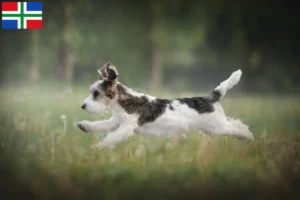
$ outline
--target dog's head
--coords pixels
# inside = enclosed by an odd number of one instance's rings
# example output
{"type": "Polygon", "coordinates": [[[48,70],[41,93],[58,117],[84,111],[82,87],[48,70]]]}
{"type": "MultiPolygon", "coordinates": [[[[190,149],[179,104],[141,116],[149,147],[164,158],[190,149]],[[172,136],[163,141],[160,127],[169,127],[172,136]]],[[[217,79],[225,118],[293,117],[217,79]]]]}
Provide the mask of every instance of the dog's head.
{"type": "Polygon", "coordinates": [[[97,70],[99,74],[99,79],[100,79],[90,86],[90,94],[84,101],[81,107],[83,109],[89,113],[97,115],[101,115],[104,111],[112,105],[116,97],[117,89],[116,87],[118,82],[117,80],[119,75],[117,70],[115,66],[114,66],[109,62],[108,62],[103,65],[101,69],[97,70]]]}

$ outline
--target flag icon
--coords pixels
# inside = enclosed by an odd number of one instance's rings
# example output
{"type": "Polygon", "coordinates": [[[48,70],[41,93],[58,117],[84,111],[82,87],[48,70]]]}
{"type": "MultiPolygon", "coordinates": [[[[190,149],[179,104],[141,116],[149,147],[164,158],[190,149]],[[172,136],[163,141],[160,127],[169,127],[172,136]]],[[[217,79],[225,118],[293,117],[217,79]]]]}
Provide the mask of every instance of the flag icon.
{"type": "Polygon", "coordinates": [[[42,2],[2,2],[2,29],[41,29],[42,27],[42,2]]]}

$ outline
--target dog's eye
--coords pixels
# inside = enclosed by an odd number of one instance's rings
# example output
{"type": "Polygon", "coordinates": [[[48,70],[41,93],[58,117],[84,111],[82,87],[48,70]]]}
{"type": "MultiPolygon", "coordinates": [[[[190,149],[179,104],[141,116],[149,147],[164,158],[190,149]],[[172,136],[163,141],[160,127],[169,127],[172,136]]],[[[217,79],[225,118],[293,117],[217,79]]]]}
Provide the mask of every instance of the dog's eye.
{"type": "Polygon", "coordinates": [[[94,92],[93,93],[93,97],[95,98],[100,94],[98,93],[100,92],[96,91],[94,92]]]}

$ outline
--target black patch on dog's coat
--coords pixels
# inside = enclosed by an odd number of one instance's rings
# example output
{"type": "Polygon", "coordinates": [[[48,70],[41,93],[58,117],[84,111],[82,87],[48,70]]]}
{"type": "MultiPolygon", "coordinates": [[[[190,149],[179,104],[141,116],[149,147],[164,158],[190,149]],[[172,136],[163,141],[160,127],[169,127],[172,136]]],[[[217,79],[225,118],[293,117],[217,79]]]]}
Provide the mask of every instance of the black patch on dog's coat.
{"type": "Polygon", "coordinates": [[[111,99],[113,99],[116,95],[116,89],[115,91],[113,83],[112,81],[108,81],[104,80],[103,82],[98,85],[99,89],[104,92],[105,95],[111,99]]]}
{"type": "Polygon", "coordinates": [[[216,90],[214,90],[211,95],[211,98],[212,102],[216,102],[220,100],[221,99],[221,95],[220,91],[216,90]]]}
{"type": "Polygon", "coordinates": [[[182,104],[186,104],[188,107],[193,109],[196,110],[199,114],[213,112],[214,110],[214,108],[210,99],[206,97],[194,97],[190,98],[186,98],[176,99],[182,104]]]}
{"type": "Polygon", "coordinates": [[[164,113],[168,105],[170,105],[171,101],[172,100],[164,99],[155,99],[154,101],[150,101],[146,96],[136,97],[132,95],[126,91],[126,88],[120,84],[117,85],[118,94],[118,98],[117,100],[121,107],[129,114],[137,113],[139,116],[138,120],[138,124],[141,125],[151,122],[155,121],[158,117],[164,113]]]}
{"type": "MultiPolygon", "coordinates": [[[[171,104],[173,100],[165,99],[160,99],[158,98],[153,101],[151,101],[145,96],[138,97],[134,96],[127,92],[125,87],[119,83],[117,86],[117,92],[118,96],[117,100],[120,106],[129,114],[137,113],[139,115],[138,124],[141,125],[152,122],[165,112],[165,111],[168,106],[170,110],[174,110],[174,108],[171,104]]],[[[194,97],[192,98],[186,98],[176,99],[182,104],[186,104],[190,108],[195,109],[199,114],[213,112],[214,108],[212,104],[211,99],[206,97],[194,97]]]]}

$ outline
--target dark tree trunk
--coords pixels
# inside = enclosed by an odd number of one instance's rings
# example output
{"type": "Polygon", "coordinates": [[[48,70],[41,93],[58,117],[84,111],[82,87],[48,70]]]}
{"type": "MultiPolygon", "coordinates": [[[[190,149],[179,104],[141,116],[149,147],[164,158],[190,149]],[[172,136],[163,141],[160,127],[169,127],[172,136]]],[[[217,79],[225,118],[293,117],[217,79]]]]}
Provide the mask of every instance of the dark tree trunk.
{"type": "Polygon", "coordinates": [[[39,30],[32,30],[31,35],[32,44],[31,47],[31,63],[29,73],[29,77],[30,81],[34,81],[38,80],[40,75],[40,70],[39,55],[39,43],[40,37],[39,30]]]}
{"type": "Polygon", "coordinates": [[[71,3],[66,3],[64,6],[65,20],[63,30],[62,50],[62,70],[63,78],[69,83],[71,83],[73,79],[73,62],[72,41],[72,17],[73,7],[71,3]]]}
{"type": "Polygon", "coordinates": [[[152,1],[151,2],[151,17],[150,38],[151,45],[150,54],[150,71],[149,84],[150,90],[157,91],[161,90],[162,82],[162,71],[160,55],[160,38],[162,22],[162,15],[161,10],[162,8],[160,3],[158,0],[154,0],[152,1]]]}

